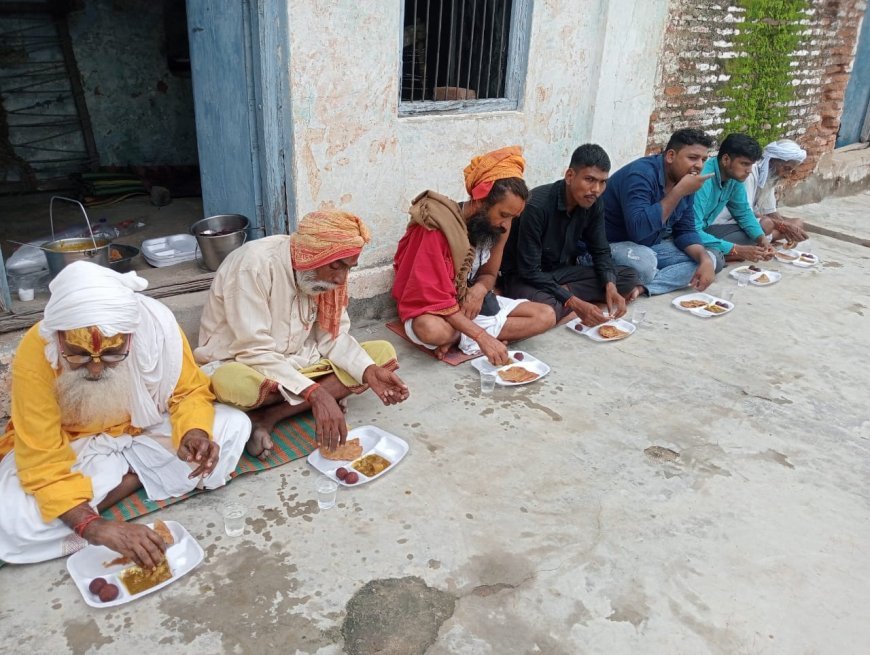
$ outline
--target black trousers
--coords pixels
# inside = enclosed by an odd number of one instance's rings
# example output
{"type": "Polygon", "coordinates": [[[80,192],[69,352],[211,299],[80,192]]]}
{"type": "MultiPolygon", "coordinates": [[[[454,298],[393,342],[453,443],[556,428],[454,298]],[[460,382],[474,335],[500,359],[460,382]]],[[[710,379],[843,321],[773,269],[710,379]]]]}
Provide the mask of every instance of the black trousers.
{"type": "MultiPolygon", "coordinates": [[[[579,265],[560,269],[557,274],[556,281],[568,290],[575,296],[587,302],[601,302],[605,300],[604,289],[592,267],[579,265]]],[[[512,298],[524,298],[529,300],[546,304],[554,309],[558,321],[571,312],[558,300],[551,294],[536,288],[516,276],[512,276],[502,282],[502,295],[512,298]]],[[[636,271],[629,267],[617,266],[616,270],[617,278],[615,282],[618,292],[622,295],[626,295],[640,283],[636,271]]]]}

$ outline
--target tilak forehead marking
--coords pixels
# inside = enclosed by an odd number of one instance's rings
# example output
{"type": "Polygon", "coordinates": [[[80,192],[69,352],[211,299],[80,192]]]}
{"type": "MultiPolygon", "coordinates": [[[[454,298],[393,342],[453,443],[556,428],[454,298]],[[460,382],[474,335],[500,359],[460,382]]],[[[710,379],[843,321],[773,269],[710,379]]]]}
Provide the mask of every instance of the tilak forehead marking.
{"type": "Polygon", "coordinates": [[[72,346],[80,348],[94,355],[98,354],[105,350],[119,347],[124,344],[124,334],[119,334],[109,337],[104,336],[96,326],[88,327],[65,331],[64,336],[66,343],[72,346]]]}

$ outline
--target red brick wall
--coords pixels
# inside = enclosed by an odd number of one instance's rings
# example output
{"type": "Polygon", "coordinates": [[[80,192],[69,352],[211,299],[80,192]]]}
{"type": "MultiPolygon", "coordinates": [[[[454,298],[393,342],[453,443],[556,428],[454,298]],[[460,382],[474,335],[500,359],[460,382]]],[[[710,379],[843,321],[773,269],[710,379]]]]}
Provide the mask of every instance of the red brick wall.
{"type": "MultiPolygon", "coordinates": [[[[733,44],[734,32],[740,28],[745,10],[733,3],[715,0],[671,0],[659,72],[655,110],[650,117],[648,151],[657,152],[664,146],[670,133],[682,127],[699,127],[721,139],[724,135],[723,85],[729,80],[724,68],[725,62],[737,54],[733,44]]],[[[801,45],[792,55],[794,99],[789,105],[788,118],[782,126],[782,136],[794,139],[808,151],[807,161],[794,174],[794,182],[812,173],[820,156],[834,148],[861,19],[867,6],[865,0],[810,0],[806,18],[802,23],[801,45]]]]}

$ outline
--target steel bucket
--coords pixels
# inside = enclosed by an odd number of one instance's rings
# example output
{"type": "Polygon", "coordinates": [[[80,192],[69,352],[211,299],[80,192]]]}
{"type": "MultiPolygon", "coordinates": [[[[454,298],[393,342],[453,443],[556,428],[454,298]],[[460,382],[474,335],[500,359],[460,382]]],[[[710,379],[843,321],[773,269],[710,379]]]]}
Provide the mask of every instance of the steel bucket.
{"type": "Polygon", "coordinates": [[[53,210],[54,201],[59,200],[76,204],[82,210],[91,237],[55,239],[43,245],[50,275],[53,278],[67,265],[75,261],[89,261],[95,264],[109,267],[109,240],[104,238],[95,238],[86,212],[82,204],[75,200],[59,196],[51,197],[50,206],[50,216],[52,236],[54,237],[53,210]]]}
{"type": "Polygon", "coordinates": [[[206,267],[212,271],[216,271],[228,254],[245,243],[250,219],[242,215],[234,214],[218,215],[198,220],[190,227],[190,233],[196,237],[199,249],[206,267]]]}

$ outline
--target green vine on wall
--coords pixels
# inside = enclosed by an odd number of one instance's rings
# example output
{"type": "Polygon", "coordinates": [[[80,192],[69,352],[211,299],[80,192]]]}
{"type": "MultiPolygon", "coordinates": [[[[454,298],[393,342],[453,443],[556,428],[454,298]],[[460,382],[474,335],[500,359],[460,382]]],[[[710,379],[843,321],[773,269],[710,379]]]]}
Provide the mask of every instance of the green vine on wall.
{"type": "Polygon", "coordinates": [[[738,0],[736,4],[745,9],[743,22],[736,25],[739,32],[733,39],[733,47],[740,55],[725,62],[723,69],[731,77],[720,90],[725,110],[725,132],[744,132],[756,138],[762,145],[783,137],[784,126],[789,114],[789,102],[795,100],[799,88],[792,85],[793,72],[791,66],[792,54],[801,44],[803,27],[799,22],[807,17],[808,0],[738,0]]]}

